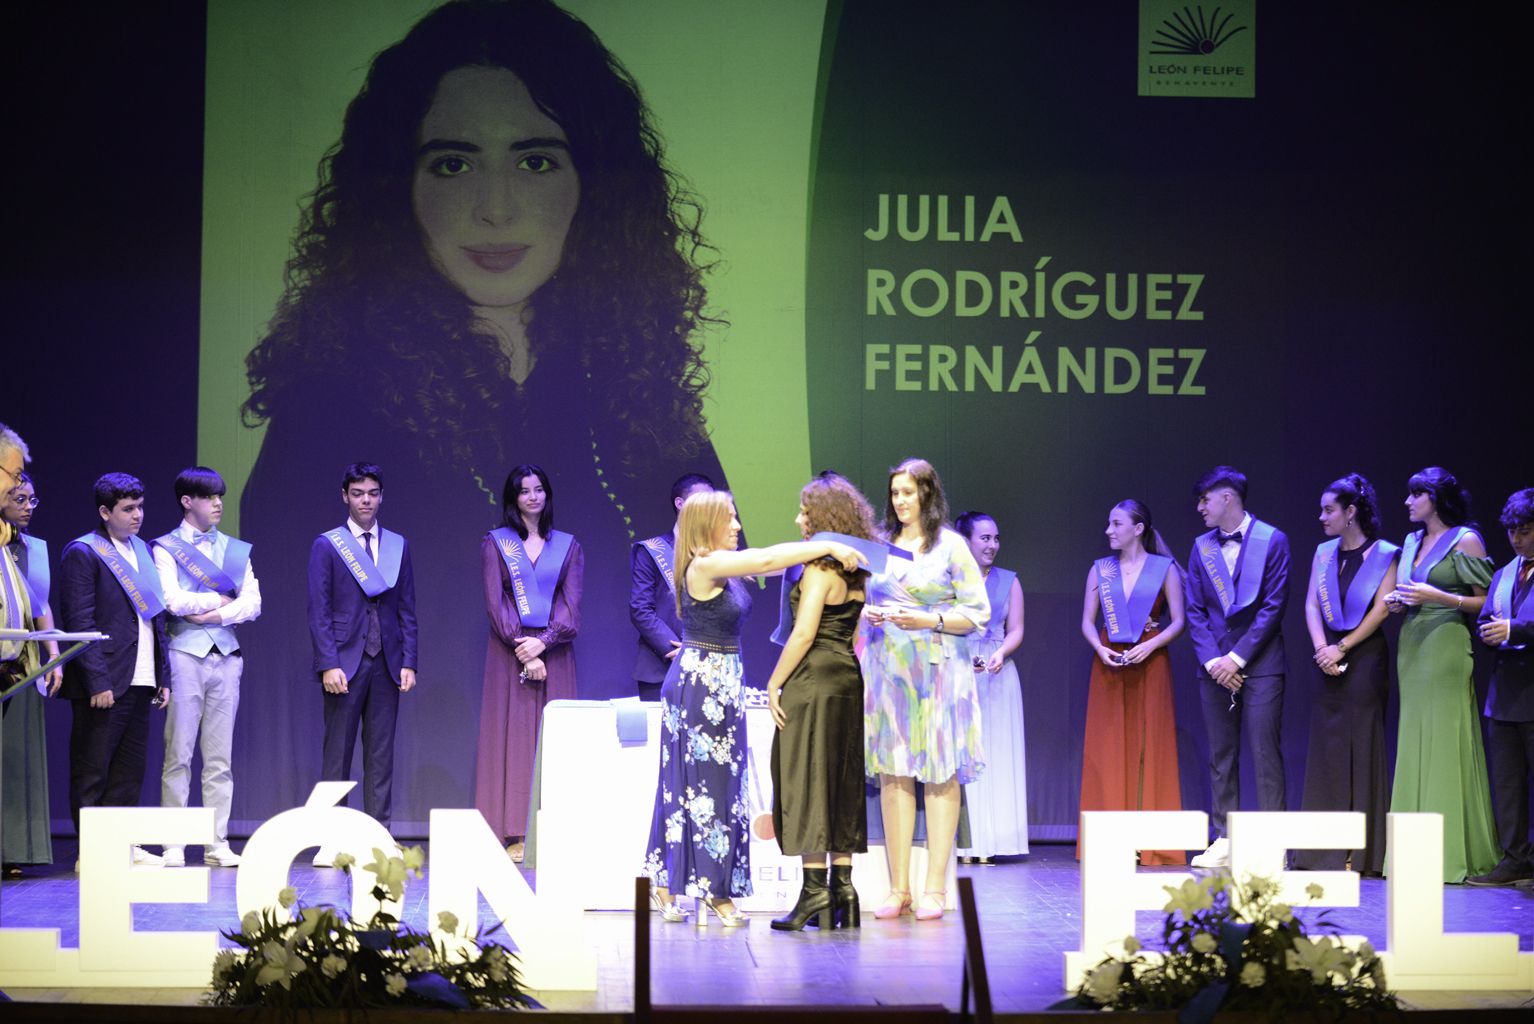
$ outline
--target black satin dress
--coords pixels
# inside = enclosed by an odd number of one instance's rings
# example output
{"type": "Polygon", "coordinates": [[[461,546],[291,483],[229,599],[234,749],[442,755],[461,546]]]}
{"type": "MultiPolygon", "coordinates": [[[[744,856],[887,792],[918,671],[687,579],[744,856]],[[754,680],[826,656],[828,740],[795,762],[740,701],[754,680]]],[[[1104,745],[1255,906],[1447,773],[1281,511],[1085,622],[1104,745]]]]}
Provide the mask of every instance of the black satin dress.
{"type": "MultiPolygon", "coordinates": [[[[865,799],[863,681],[852,643],[864,601],[851,600],[824,608],[817,634],[806,654],[782,688],[780,699],[786,721],[785,728],[775,731],[771,755],[774,829],[782,852],[789,856],[820,852],[865,852],[867,848],[867,805],[865,799]]],[[[796,615],[801,588],[796,584],[790,596],[791,608],[796,615]]]]}

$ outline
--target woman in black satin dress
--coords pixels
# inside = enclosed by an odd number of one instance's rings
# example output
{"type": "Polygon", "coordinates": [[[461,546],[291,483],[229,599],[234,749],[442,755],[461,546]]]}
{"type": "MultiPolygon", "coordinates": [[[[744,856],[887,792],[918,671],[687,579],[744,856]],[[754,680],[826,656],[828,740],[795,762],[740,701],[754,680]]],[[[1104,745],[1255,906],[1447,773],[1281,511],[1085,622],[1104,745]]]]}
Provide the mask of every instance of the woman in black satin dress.
{"type": "MultiPolygon", "coordinates": [[[[861,913],[851,879],[851,854],[867,850],[863,716],[863,678],[852,646],[864,601],[865,570],[846,571],[831,559],[821,559],[808,565],[789,597],[795,623],[768,684],[769,705],[776,725],[771,755],[774,830],[783,854],[802,857],[803,883],[796,905],[789,914],[772,922],[774,930],[799,930],[815,916],[821,925],[858,927],[861,913]]],[[[805,539],[823,531],[873,539],[873,512],[864,498],[845,478],[824,473],[803,488],[797,523],[805,539]]]]}

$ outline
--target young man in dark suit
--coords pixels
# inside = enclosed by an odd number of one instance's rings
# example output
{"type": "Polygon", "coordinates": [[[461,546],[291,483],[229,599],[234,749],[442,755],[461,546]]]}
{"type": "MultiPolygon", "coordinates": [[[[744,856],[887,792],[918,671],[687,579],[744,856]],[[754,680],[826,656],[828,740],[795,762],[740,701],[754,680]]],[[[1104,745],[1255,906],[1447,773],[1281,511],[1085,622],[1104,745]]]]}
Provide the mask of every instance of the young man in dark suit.
{"type": "Polygon", "coordinates": [[[1213,827],[1218,835],[1207,851],[1191,861],[1196,868],[1229,865],[1226,813],[1239,807],[1239,751],[1243,730],[1255,765],[1259,810],[1285,810],[1285,782],[1280,740],[1286,665],[1280,626],[1288,599],[1290,550],[1284,533],[1250,515],[1245,508],[1247,478],[1233,467],[1219,466],[1204,475],[1196,485],[1197,508],[1209,532],[1196,537],[1185,577],[1186,617],[1200,667],[1200,698],[1210,746],[1213,827]]]}
{"type": "Polygon", "coordinates": [[[345,469],[340,496],[349,513],[345,524],[314,539],[308,566],[308,618],[315,668],[324,691],[323,780],[348,780],[358,726],[363,736],[363,800],[365,812],[388,827],[391,816],[393,748],[399,696],[416,686],[417,624],[412,564],[409,547],[401,535],[381,528],[377,515],[382,502],[382,472],[374,463],[353,463],[345,469]]]}
{"type": "MultiPolygon", "coordinates": [[[[67,544],[62,553],[60,586],[63,628],[69,632],[101,632],[110,638],[90,646],[66,666],[60,695],[73,703],[70,745],[70,809],[77,831],[81,810],[90,806],[138,806],[144,777],[150,708],[164,708],[170,698],[165,606],[151,552],[137,536],[143,523],[144,487],[137,478],[124,473],[108,473],[95,483],[99,528],[67,544]]],[[[159,866],[163,859],[134,846],[134,863],[159,866]]]]}
{"type": "Polygon", "coordinates": [[[1534,876],[1534,845],[1530,838],[1529,800],[1534,773],[1534,601],[1529,598],[1534,586],[1534,487],[1511,494],[1500,517],[1516,557],[1494,575],[1478,620],[1480,639],[1495,650],[1491,688],[1483,712],[1489,720],[1488,747],[1496,824],[1504,856],[1491,872],[1466,879],[1471,886],[1530,886],[1534,876]]]}
{"type": "MultiPolygon", "coordinates": [[[[675,524],[670,532],[633,543],[631,550],[630,619],[639,634],[634,672],[638,694],[643,701],[659,701],[662,684],[681,645],[673,573],[677,528],[675,524]]],[[[679,521],[681,504],[694,492],[715,490],[713,482],[703,474],[689,473],[677,479],[670,490],[675,519],[679,521]]]]}

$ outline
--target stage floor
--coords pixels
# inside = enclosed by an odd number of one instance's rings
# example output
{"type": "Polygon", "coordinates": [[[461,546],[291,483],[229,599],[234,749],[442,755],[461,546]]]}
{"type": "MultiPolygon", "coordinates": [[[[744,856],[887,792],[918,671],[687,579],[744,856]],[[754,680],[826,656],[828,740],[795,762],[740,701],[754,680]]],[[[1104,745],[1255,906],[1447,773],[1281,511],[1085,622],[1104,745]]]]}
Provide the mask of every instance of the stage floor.
{"type": "MultiPolygon", "coordinates": [[[[667,924],[652,914],[652,1000],[657,1004],[837,1004],[842,1005],[939,1004],[958,1009],[963,938],[956,912],[939,922],[877,921],[865,912],[863,929],[830,932],[772,932],[765,916],[754,916],[747,927],[726,931],[715,920],[705,932],[689,924],[667,924]]],[[[1079,871],[1071,846],[1041,845],[1029,857],[959,869],[974,880],[995,1009],[999,1012],[1037,1012],[1062,997],[1063,950],[1075,945],[1079,924],[1079,871]]],[[[599,958],[599,988],[594,992],[547,992],[538,996],[551,1010],[626,1011],[632,1009],[632,918],[628,912],[591,912],[586,915],[587,932],[599,958]]],[[[64,946],[77,946],[78,879],[66,869],[30,868],[23,879],[6,881],[0,894],[0,927],[59,927],[64,946]]],[[[1444,889],[1445,926],[1449,931],[1517,932],[1521,951],[1534,950],[1534,891],[1453,886],[1444,889]]],[[[225,929],[236,926],[233,869],[211,871],[211,902],[205,906],[141,905],[134,909],[137,930],[225,929]]],[[[11,989],[7,995],[19,1001],[195,1004],[198,990],[65,990],[11,989]]],[[[1385,883],[1365,878],[1360,909],[1332,909],[1330,917],[1340,929],[1385,945],[1385,883]]],[[[1534,993],[1420,992],[1403,994],[1414,1008],[1472,1008],[1534,1005],[1534,993]]],[[[340,871],[294,866],[291,879],[304,903],[345,901],[348,888],[340,871]]],[[[406,894],[406,922],[424,928],[426,885],[414,881],[406,894]]],[[[1159,937],[1160,914],[1143,912],[1138,918],[1139,937],[1150,945],[1159,937]]],[[[58,842],[56,867],[70,868],[76,854],[72,843],[58,842]]],[[[483,925],[493,924],[482,905],[483,925]]]]}

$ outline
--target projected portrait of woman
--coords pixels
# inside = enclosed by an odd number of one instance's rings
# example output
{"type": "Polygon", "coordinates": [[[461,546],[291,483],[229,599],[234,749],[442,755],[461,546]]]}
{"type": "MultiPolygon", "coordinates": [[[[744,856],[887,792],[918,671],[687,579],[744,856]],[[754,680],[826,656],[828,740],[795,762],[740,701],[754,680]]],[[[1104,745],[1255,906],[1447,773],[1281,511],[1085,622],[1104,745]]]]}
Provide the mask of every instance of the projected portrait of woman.
{"type": "MultiPolygon", "coordinates": [[[[595,636],[627,632],[626,566],[630,543],[651,509],[667,507],[667,485],[684,471],[725,479],[703,426],[701,398],[707,379],[693,334],[704,323],[706,248],[698,229],[702,209],[663,162],[661,144],[633,78],[582,22],[545,0],[458,0],[434,9],[374,59],[302,213],[280,303],[266,333],[249,354],[245,420],[268,431],[241,505],[243,533],[278,559],[341,516],[331,497],[333,466],[364,457],[390,465],[389,526],[407,534],[436,594],[422,596],[422,677],[470,678],[463,653],[483,644],[476,580],[478,539],[499,520],[498,483],[513,450],[547,467],[561,482],[561,522],[581,537],[594,576],[613,566],[614,586],[588,589],[585,614],[595,636]]],[[[581,648],[586,678],[621,689],[627,677],[625,643],[581,648]]]]}

